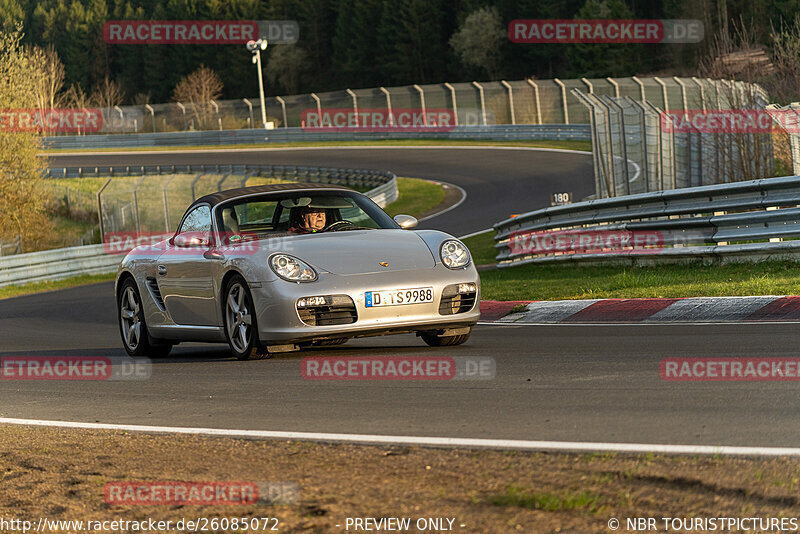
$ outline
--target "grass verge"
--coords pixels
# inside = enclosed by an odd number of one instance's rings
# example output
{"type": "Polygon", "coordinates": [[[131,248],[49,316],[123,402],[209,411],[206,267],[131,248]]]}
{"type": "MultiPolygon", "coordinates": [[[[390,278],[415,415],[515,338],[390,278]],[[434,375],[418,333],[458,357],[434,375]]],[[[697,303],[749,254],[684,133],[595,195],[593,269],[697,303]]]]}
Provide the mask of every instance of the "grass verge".
{"type": "Polygon", "coordinates": [[[464,140],[419,139],[409,140],[346,141],[274,143],[252,144],[210,145],[183,147],[135,147],[92,149],[69,149],[47,150],[42,151],[43,154],[53,154],[78,152],[151,151],[201,150],[228,149],[245,149],[309,147],[364,146],[433,146],[437,145],[446,146],[507,146],[564,149],[584,151],[591,152],[591,141],[563,140],[499,141],[464,140]]]}
{"type": "Polygon", "coordinates": [[[51,281],[35,282],[23,285],[0,287],[0,299],[12,298],[13,297],[38,293],[103,282],[110,281],[115,279],[115,273],[108,274],[86,275],[82,275],[61,280],[51,281]]]}
{"type": "Polygon", "coordinates": [[[552,265],[530,265],[485,271],[481,271],[482,297],[488,300],[551,300],[574,299],[671,297],[781,295],[800,295],[800,264],[792,262],[764,262],[757,264],[706,265],[694,264],[644,267],[552,265]]]}
{"type": "MultiPolygon", "coordinates": [[[[684,297],[721,296],[800,295],[800,263],[785,261],[769,261],[756,264],[703,265],[699,263],[663,265],[647,267],[613,266],[550,265],[536,264],[500,269],[481,271],[482,297],[488,300],[559,300],[568,299],[684,297]]],[[[487,232],[464,240],[472,255],[476,265],[493,264],[496,253],[494,247],[494,232],[487,232]]]]}
{"type": "Polygon", "coordinates": [[[404,214],[411,215],[418,218],[423,214],[435,208],[445,199],[445,191],[441,185],[425,180],[413,178],[397,178],[399,198],[396,201],[389,204],[383,210],[392,217],[399,214],[404,214]]]}
{"type": "Polygon", "coordinates": [[[454,518],[452,531],[469,533],[546,532],[609,533],[608,522],[613,517],[619,519],[623,530],[629,517],[793,517],[800,504],[797,494],[800,460],[790,457],[759,459],[644,455],[528,453],[511,451],[432,449],[412,447],[337,445],[281,440],[267,441],[70,429],[37,428],[3,425],[0,435],[4,484],[0,485],[0,517],[56,520],[177,520],[183,517],[276,517],[281,532],[343,532],[347,517],[409,517],[413,526],[418,518],[454,518]],[[104,503],[104,485],[119,481],[238,481],[294,483],[299,486],[297,502],[279,505],[197,506],[126,506],[104,503]]]}
{"type": "Polygon", "coordinates": [[[494,247],[495,241],[494,242],[495,231],[488,231],[462,240],[469,250],[473,261],[476,265],[481,265],[494,264],[497,252],[494,247]]]}

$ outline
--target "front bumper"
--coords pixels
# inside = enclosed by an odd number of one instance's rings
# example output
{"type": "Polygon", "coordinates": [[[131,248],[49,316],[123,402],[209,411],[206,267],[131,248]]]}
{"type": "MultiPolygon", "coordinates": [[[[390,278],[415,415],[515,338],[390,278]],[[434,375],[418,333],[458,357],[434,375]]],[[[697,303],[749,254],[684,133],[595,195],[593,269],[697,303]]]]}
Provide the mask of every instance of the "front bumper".
{"type": "Polygon", "coordinates": [[[252,284],[251,290],[255,304],[260,341],[265,344],[283,344],[307,342],[319,339],[342,337],[356,337],[411,332],[441,330],[473,326],[479,320],[480,281],[476,270],[472,264],[463,269],[451,270],[438,263],[431,269],[386,272],[343,276],[320,272],[318,281],[307,283],[292,283],[281,280],[252,284]],[[301,320],[296,307],[297,300],[304,297],[325,295],[348,295],[354,303],[357,319],[354,323],[326,326],[310,326],[301,320]],[[369,291],[392,290],[421,287],[433,287],[433,302],[429,303],[376,307],[365,307],[365,293],[369,291]],[[470,310],[450,315],[440,315],[439,308],[445,286],[461,283],[475,283],[477,288],[475,302],[470,310]]]}

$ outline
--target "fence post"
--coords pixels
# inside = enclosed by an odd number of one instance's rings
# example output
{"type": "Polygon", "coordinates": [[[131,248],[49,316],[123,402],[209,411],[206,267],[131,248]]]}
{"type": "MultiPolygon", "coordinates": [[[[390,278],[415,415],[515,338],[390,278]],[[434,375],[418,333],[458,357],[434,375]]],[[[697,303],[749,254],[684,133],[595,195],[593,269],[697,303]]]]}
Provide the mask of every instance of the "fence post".
{"type": "Polygon", "coordinates": [[[395,123],[392,108],[390,92],[384,87],[380,87],[381,92],[383,92],[386,97],[390,125],[394,127],[395,123]]]}
{"type": "Polygon", "coordinates": [[[320,127],[321,125],[322,116],[321,107],[321,101],[317,94],[315,93],[310,93],[310,95],[314,100],[316,103],[317,110],[318,114],[318,119],[320,122],[320,127]]]}
{"type": "Polygon", "coordinates": [[[569,116],[566,95],[566,88],[564,84],[557,77],[552,80],[561,87],[562,99],[562,104],[564,112],[565,124],[569,125],[569,116]]]}
{"type": "Polygon", "coordinates": [[[137,234],[141,234],[141,224],[139,211],[138,204],[138,189],[146,177],[147,176],[143,174],[137,183],[132,194],[134,215],[135,216],[136,228],[137,234]]]}
{"type": "Polygon", "coordinates": [[[444,85],[450,91],[451,95],[452,102],[454,114],[454,125],[458,127],[458,117],[457,100],[455,90],[453,86],[449,83],[445,82],[444,85]]]}
{"type": "Polygon", "coordinates": [[[350,95],[353,101],[353,107],[356,118],[356,123],[357,127],[360,126],[360,121],[358,113],[358,108],[357,97],[356,93],[351,90],[352,89],[347,88],[346,91],[348,95],[350,95]]]}
{"type": "Polygon", "coordinates": [[[245,99],[242,99],[249,109],[249,119],[251,130],[254,126],[253,125],[254,121],[253,108],[252,104],[248,99],[244,98],[245,99]]]}
{"type": "Polygon", "coordinates": [[[100,235],[101,242],[103,242],[105,230],[104,226],[102,208],[102,193],[110,183],[113,178],[109,177],[98,191],[96,195],[97,196],[98,210],[98,215],[100,235]]]}
{"type": "Polygon", "coordinates": [[[275,96],[276,100],[281,104],[283,120],[284,122],[284,127],[288,127],[288,122],[287,118],[286,107],[284,99],[279,96],[275,96]]]}
{"type": "Polygon", "coordinates": [[[481,107],[482,121],[484,126],[487,125],[485,106],[485,102],[484,93],[483,87],[475,81],[471,83],[476,87],[477,87],[479,91],[481,107]]]}
{"type": "Polygon", "coordinates": [[[154,133],[156,133],[156,125],[154,115],[154,109],[149,104],[145,104],[145,108],[149,111],[150,111],[152,124],[153,132],[154,133]]]}
{"type": "Polygon", "coordinates": [[[632,80],[640,87],[641,100],[643,103],[646,101],[645,88],[643,82],[636,76],[632,76],[632,80]]]}
{"type": "Polygon", "coordinates": [[[121,122],[121,130],[124,135],[125,132],[125,126],[124,115],[122,110],[118,105],[114,105],[114,109],[119,113],[121,122]]]}
{"type": "Polygon", "coordinates": [[[615,91],[615,97],[618,98],[620,97],[619,84],[614,80],[610,77],[607,77],[606,80],[614,87],[615,91]]]}
{"type": "Polygon", "coordinates": [[[628,169],[629,161],[627,157],[627,140],[625,132],[624,109],[616,102],[612,99],[606,98],[602,100],[610,110],[613,106],[615,109],[618,117],[619,125],[619,132],[620,142],[622,149],[622,154],[621,156],[626,195],[630,195],[631,194],[629,170],[628,169]]]}
{"type": "Polygon", "coordinates": [[[668,102],[668,97],[666,84],[658,77],[652,78],[662,87],[663,103],[665,112],[669,112],[670,110],[668,102]]]}
{"type": "Polygon", "coordinates": [[[512,126],[516,124],[515,117],[514,103],[512,86],[505,80],[501,80],[502,85],[507,88],[509,96],[509,106],[512,126]]]}
{"type": "Polygon", "coordinates": [[[217,118],[217,120],[219,127],[220,132],[222,129],[221,119],[219,113],[219,106],[213,99],[209,102],[214,106],[217,118]]]}
{"type": "Polygon", "coordinates": [[[536,110],[537,120],[537,124],[542,124],[540,98],[538,86],[531,78],[525,79],[529,85],[533,88],[534,93],[536,110]]]}
{"type": "Polygon", "coordinates": [[[170,232],[171,228],[168,205],[167,188],[171,182],[175,177],[174,173],[162,186],[163,202],[164,211],[165,227],[165,231],[170,232]]]}
{"type": "Polygon", "coordinates": [[[415,89],[419,92],[420,96],[422,112],[423,116],[423,122],[424,126],[428,127],[426,108],[425,97],[423,89],[417,84],[414,84],[413,87],[415,89]]]}
{"type": "Polygon", "coordinates": [[[188,130],[187,120],[186,115],[186,110],[184,105],[180,102],[176,102],[176,104],[181,110],[183,114],[184,130],[184,131],[188,130]]]}
{"type": "Polygon", "coordinates": [[[191,190],[192,198],[193,201],[197,199],[198,198],[196,194],[195,188],[196,184],[200,179],[201,177],[205,176],[205,173],[200,172],[202,173],[198,173],[194,180],[192,182],[190,186],[191,190]]]}
{"type": "Polygon", "coordinates": [[[633,108],[639,110],[639,120],[642,143],[642,164],[640,174],[643,178],[644,188],[644,192],[650,192],[649,165],[647,147],[648,136],[647,131],[646,110],[642,104],[629,97],[625,97],[625,101],[629,103],[633,108]]]}
{"type": "Polygon", "coordinates": [[[707,109],[706,104],[705,94],[704,87],[700,80],[696,77],[691,78],[699,88],[700,89],[701,103],[703,113],[705,113],[707,109]]]}

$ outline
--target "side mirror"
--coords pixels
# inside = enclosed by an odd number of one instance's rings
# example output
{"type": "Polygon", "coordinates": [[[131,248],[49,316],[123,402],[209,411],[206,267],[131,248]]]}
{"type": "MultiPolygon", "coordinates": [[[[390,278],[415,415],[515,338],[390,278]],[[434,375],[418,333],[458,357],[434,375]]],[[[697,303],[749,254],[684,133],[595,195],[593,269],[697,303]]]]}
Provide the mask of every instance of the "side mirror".
{"type": "Polygon", "coordinates": [[[406,229],[411,229],[417,227],[418,221],[414,216],[400,214],[395,216],[394,220],[401,228],[406,229]]]}
{"type": "Polygon", "coordinates": [[[172,242],[175,246],[187,248],[190,247],[208,247],[210,244],[210,239],[206,236],[195,233],[187,233],[183,234],[179,234],[173,238],[172,242]]]}

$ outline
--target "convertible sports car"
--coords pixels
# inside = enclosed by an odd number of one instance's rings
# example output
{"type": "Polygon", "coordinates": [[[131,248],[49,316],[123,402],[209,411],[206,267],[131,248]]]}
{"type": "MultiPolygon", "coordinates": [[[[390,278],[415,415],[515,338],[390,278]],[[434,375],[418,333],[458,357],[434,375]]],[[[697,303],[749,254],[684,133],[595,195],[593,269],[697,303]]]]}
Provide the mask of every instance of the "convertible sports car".
{"type": "Polygon", "coordinates": [[[337,345],[356,337],[416,332],[431,347],[464,344],[479,317],[480,281],[466,246],[448,234],[432,230],[415,230],[417,219],[403,214],[392,219],[365,195],[341,186],[297,183],[249,187],[214,193],[197,199],[186,211],[174,236],[156,246],[135,248],[121,261],[115,287],[121,336],[126,351],[133,356],[165,356],[179,341],[227,342],[238,359],[259,358],[312,345],[337,345]]]}

